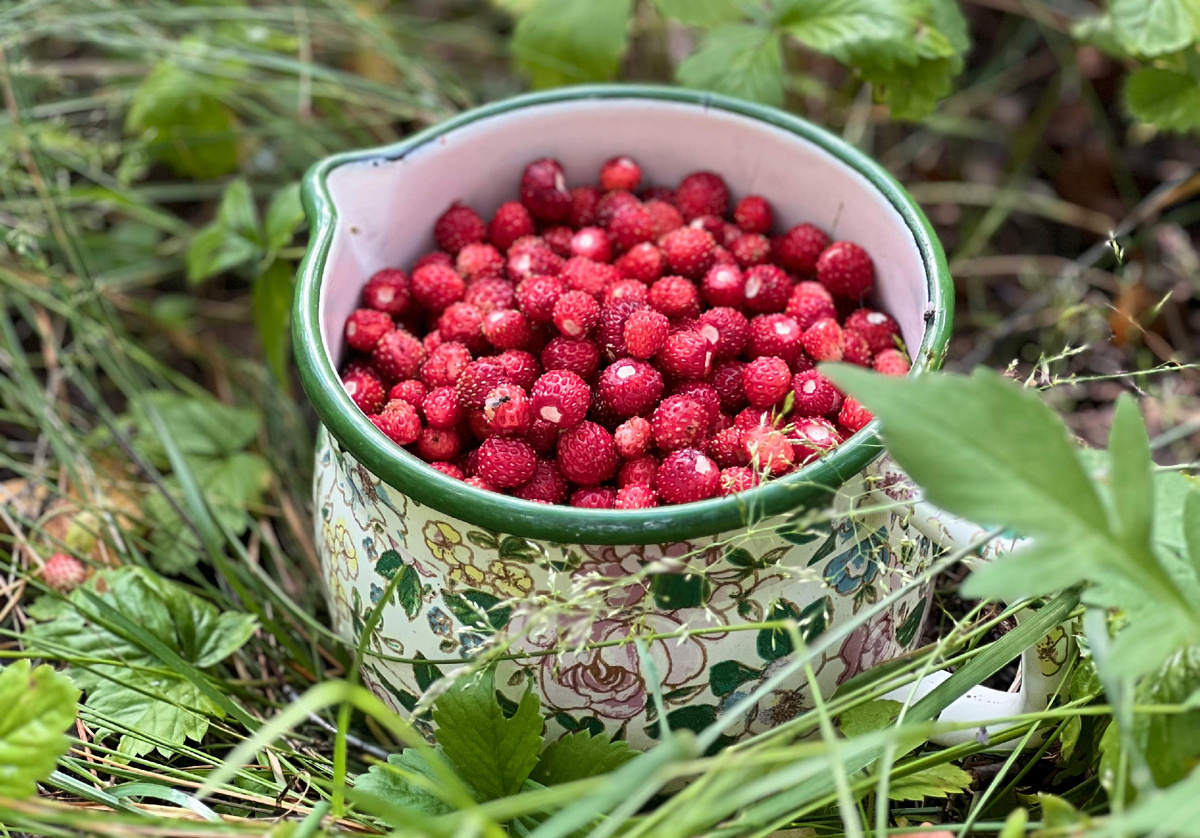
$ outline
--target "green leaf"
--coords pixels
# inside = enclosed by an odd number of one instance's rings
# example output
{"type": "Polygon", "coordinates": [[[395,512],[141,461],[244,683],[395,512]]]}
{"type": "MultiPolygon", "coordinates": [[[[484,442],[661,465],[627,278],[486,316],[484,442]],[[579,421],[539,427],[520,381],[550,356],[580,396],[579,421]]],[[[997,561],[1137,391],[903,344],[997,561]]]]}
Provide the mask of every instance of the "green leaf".
{"type": "Polygon", "coordinates": [[[1200,23],[1200,7],[1192,0],[1110,0],[1108,11],[1112,18],[1114,31],[1128,53],[1149,57],[1157,56],[1182,49],[1192,43],[1200,23]]]}
{"type": "Polygon", "coordinates": [[[491,594],[473,589],[467,589],[460,593],[443,591],[443,600],[451,612],[465,625],[477,631],[487,634],[503,629],[507,624],[512,612],[511,606],[500,606],[501,599],[491,594]]]}
{"type": "Polygon", "coordinates": [[[267,209],[265,225],[266,251],[270,254],[274,254],[291,243],[305,219],[304,210],[301,202],[299,182],[287,186],[276,192],[267,209]]]}
{"type": "Polygon", "coordinates": [[[609,773],[637,756],[636,752],[630,751],[625,741],[610,741],[606,735],[594,735],[586,729],[564,736],[546,747],[529,779],[547,786],[561,784],[609,773]]]}
{"type": "Polygon", "coordinates": [[[269,366],[277,381],[286,389],[289,385],[287,366],[291,346],[290,333],[290,320],[295,281],[295,267],[293,263],[282,260],[276,260],[253,282],[252,311],[257,333],[269,366]]]}
{"type": "Polygon", "coordinates": [[[525,692],[512,718],[506,718],[496,698],[493,673],[488,671],[474,678],[460,680],[436,701],[432,715],[437,726],[436,739],[459,774],[471,782],[481,802],[517,793],[537,764],[543,741],[542,735],[543,721],[538,697],[531,691],[525,692]]]}
{"type": "Polygon", "coordinates": [[[761,677],[762,671],[733,660],[724,660],[713,664],[709,670],[709,683],[714,696],[723,697],[730,694],[742,684],[761,677]]]}
{"type": "Polygon", "coordinates": [[[1002,599],[1008,597],[1031,597],[1044,595],[1079,584],[1085,576],[1072,560],[1077,548],[1072,543],[1050,539],[1043,540],[1005,556],[1003,560],[979,566],[963,584],[962,592],[965,597],[984,599],[1002,599]]]}
{"type": "Polygon", "coordinates": [[[903,704],[898,701],[882,699],[851,706],[840,715],[840,725],[843,735],[849,738],[884,729],[890,726],[898,716],[903,704]]]}
{"type": "Polygon", "coordinates": [[[200,229],[191,238],[186,256],[187,276],[189,283],[195,285],[207,279],[259,259],[261,252],[258,246],[215,222],[200,229]]]}
{"type": "Polygon", "coordinates": [[[34,669],[28,660],[22,659],[0,669],[0,706],[5,710],[0,715],[0,797],[23,798],[35,793],[37,783],[43,781],[52,773],[59,758],[69,750],[70,742],[64,731],[75,721],[80,693],[66,677],[56,672],[47,664],[34,669]]]}
{"type": "Polygon", "coordinates": [[[908,37],[910,29],[904,19],[898,15],[899,5],[889,0],[789,0],[778,4],[777,23],[809,48],[827,54],[836,54],[856,43],[899,40],[908,37]]]}
{"type": "MultiPolygon", "coordinates": [[[[218,457],[230,455],[247,447],[256,438],[261,426],[261,417],[254,409],[231,406],[206,397],[192,397],[164,391],[154,391],[143,396],[159,414],[170,431],[176,444],[184,454],[199,457],[218,457]]],[[[165,451],[146,412],[140,404],[135,404],[130,413],[136,434],[135,447],[161,469],[169,466],[165,451]]]]}
{"type": "MultiPolygon", "coordinates": [[[[437,788],[440,783],[437,773],[428,765],[425,755],[414,749],[406,749],[402,753],[389,755],[386,765],[373,765],[366,774],[360,776],[354,783],[356,790],[383,798],[393,805],[430,815],[448,814],[453,809],[428,788],[437,788]]],[[[452,770],[447,765],[444,770],[452,770]]],[[[440,757],[431,755],[435,759],[440,757]]]]}
{"type": "Polygon", "coordinates": [[[169,63],[161,63],[144,79],[135,92],[126,117],[126,132],[140,135],[147,141],[150,152],[179,175],[200,180],[218,177],[236,169],[238,162],[235,121],[231,112],[216,96],[217,88],[209,78],[169,63]]]}
{"type": "Polygon", "coordinates": [[[1116,34],[1111,14],[1106,13],[1081,18],[1071,27],[1071,35],[1075,40],[1095,47],[1108,56],[1119,59],[1130,57],[1116,34]]]}
{"type": "Polygon", "coordinates": [[[231,182],[224,190],[217,214],[217,222],[227,230],[237,234],[256,244],[261,244],[261,227],[256,204],[248,183],[240,178],[231,182]]]}
{"type": "Polygon", "coordinates": [[[1200,80],[1188,74],[1157,68],[1142,68],[1135,71],[1129,76],[1125,90],[1125,100],[1130,113],[1139,121],[1152,124],[1164,130],[1177,131],[1186,131],[1200,128],[1200,80]]]}
{"type": "Polygon", "coordinates": [[[742,16],[738,3],[733,0],[654,0],[654,5],[663,16],[677,20],[686,25],[704,27],[710,27],[739,20],[742,16]]]}
{"type": "Polygon", "coordinates": [[[1136,404],[1131,396],[1124,394],[1117,400],[1109,442],[1109,449],[1112,471],[1110,490],[1120,537],[1128,550],[1145,550],[1150,543],[1154,507],[1153,466],[1146,427],[1136,404]]]}
{"type": "Polygon", "coordinates": [[[512,50],[521,69],[530,76],[534,87],[542,88],[593,81],[603,81],[614,77],[627,45],[627,33],[632,0],[537,0],[520,19],[513,33],[512,50]]]}
{"type": "Polygon", "coordinates": [[[1184,503],[1183,518],[1184,534],[1188,557],[1195,572],[1200,576],[1200,492],[1193,490],[1186,495],[1184,503]]]}
{"type": "Polygon", "coordinates": [[[907,776],[892,779],[888,792],[889,800],[920,800],[927,797],[943,798],[965,791],[972,783],[972,775],[950,763],[942,763],[907,776]]]}
{"type": "Polygon", "coordinates": [[[713,29],[706,34],[699,49],[677,66],[676,74],[678,81],[685,86],[711,90],[776,106],[783,104],[784,76],[779,38],[774,31],[748,24],[730,24],[713,29]]]}

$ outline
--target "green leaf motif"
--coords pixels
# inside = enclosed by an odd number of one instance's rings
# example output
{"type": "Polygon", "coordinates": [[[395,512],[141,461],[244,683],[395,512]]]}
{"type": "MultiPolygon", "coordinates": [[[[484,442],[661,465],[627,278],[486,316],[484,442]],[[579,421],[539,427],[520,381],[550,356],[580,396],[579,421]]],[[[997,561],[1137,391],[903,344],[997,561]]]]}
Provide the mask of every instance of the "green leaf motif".
{"type": "Polygon", "coordinates": [[[652,576],[650,583],[650,589],[656,604],[664,610],[672,610],[702,607],[711,593],[711,585],[704,575],[693,573],[663,573],[652,576]]]}
{"type": "Polygon", "coordinates": [[[232,113],[218,98],[212,82],[202,76],[170,63],[161,63],[144,79],[135,92],[126,117],[126,132],[142,135],[148,142],[151,152],[179,175],[200,180],[218,177],[236,169],[238,162],[235,123],[232,113]]]}
{"type": "Polygon", "coordinates": [[[709,684],[714,696],[723,697],[732,693],[742,684],[759,678],[762,674],[761,670],[750,667],[738,661],[732,660],[725,660],[714,664],[709,671],[709,684]]]}
{"type": "Polygon", "coordinates": [[[910,775],[893,779],[889,787],[888,797],[893,800],[921,800],[927,797],[944,798],[963,792],[972,784],[972,778],[970,774],[950,763],[943,763],[925,769],[910,775]]]}
{"type": "Polygon", "coordinates": [[[556,785],[609,773],[637,756],[636,752],[630,751],[625,741],[612,741],[604,734],[593,735],[589,730],[582,730],[565,736],[547,745],[529,779],[547,786],[556,785]]]}
{"type": "Polygon", "coordinates": [[[531,691],[526,692],[512,718],[506,718],[496,698],[493,672],[488,671],[474,678],[460,680],[438,699],[431,714],[438,728],[435,735],[447,758],[461,776],[469,780],[481,802],[517,793],[537,764],[543,741],[542,733],[543,723],[538,696],[531,691]]]}
{"type": "Polygon", "coordinates": [[[833,605],[831,596],[827,595],[808,604],[801,610],[797,621],[799,633],[806,643],[810,642],[825,632],[833,615],[833,605]]]}
{"type": "Polygon", "coordinates": [[[614,77],[627,46],[627,33],[632,0],[536,0],[515,26],[511,47],[521,69],[530,76],[534,87],[539,88],[606,80],[614,77]]]}
{"type": "Polygon", "coordinates": [[[64,731],[75,721],[80,693],[66,677],[56,672],[48,664],[33,668],[28,660],[20,659],[0,669],[0,706],[5,710],[0,715],[0,797],[23,798],[35,793],[37,783],[43,781],[52,773],[59,758],[69,750],[70,742],[64,731]]]}
{"type": "MultiPolygon", "coordinates": [[[[414,749],[406,749],[402,753],[389,755],[386,765],[372,765],[368,772],[357,779],[354,786],[356,790],[381,798],[396,806],[428,815],[439,815],[449,813],[453,809],[434,793],[441,781],[426,760],[426,755],[414,749]]],[[[436,754],[429,757],[437,760],[436,754]]]]}
{"type": "Polygon", "coordinates": [[[1153,57],[1182,49],[1192,43],[1200,29],[1200,6],[1192,0],[1110,0],[1108,10],[1113,22],[1113,30],[1126,50],[1135,55],[1153,57]]]}
{"type": "Polygon", "coordinates": [[[654,0],[654,5],[660,14],[689,26],[710,27],[739,20],[743,16],[737,0],[654,0]]]}
{"type": "Polygon", "coordinates": [[[1128,110],[1137,120],[1171,131],[1187,131],[1200,129],[1200,79],[1187,74],[1159,68],[1141,68],[1131,74],[1126,82],[1125,99],[1128,110]]]}
{"type": "Polygon", "coordinates": [[[688,87],[706,89],[775,106],[783,104],[784,76],[779,36],[776,32],[749,24],[729,24],[708,31],[698,50],[677,66],[676,75],[679,82],[688,87]]]}
{"type": "Polygon", "coordinates": [[[266,249],[269,254],[274,254],[290,244],[306,219],[301,201],[299,182],[284,187],[275,193],[268,207],[265,220],[265,231],[266,249]]]}
{"type": "Polygon", "coordinates": [[[460,593],[447,591],[443,593],[443,599],[450,611],[465,625],[477,631],[488,633],[501,630],[506,626],[511,615],[511,607],[499,607],[500,599],[488,593],[472,589],[468,589],[460,593]]]}
{"type": "MultiPolygon", "coordinates": [[[[786,630],[781,629],[762,629],[757,632],[756,643],[756,649],[759,656],[766,661],[775,661],[790,654],[795,650],[792,638],[786,630]]],[[[773,604],[765,622],[772,622],[790,619],[798,619],[800,615],[795,606],[785,600],[779,600],[773,604]]]]}

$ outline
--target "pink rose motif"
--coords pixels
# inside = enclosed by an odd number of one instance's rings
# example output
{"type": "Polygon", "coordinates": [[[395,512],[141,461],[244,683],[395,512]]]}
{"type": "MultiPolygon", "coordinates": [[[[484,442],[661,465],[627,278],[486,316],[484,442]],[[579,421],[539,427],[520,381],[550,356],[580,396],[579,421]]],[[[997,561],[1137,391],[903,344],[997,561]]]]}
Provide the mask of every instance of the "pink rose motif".
{"type": "Polygon", "coordinates": [[[631,578],[648,564],[656,562],[679,569],[690,566],[697,568],[710,566],[720,558],[722,549],[715,547],[697,548],[686,542],[678,542],[664,546],[616,545],[582,546],[583,560],[574,573],[579,576],[588,575],[595,577],[588,587],[605,588],[604,599],[606,604],[616,609],[629,609],[641,603],[649,593],[650,577],[631,578]],[[629,578],[627,583],[621,584],[621,580],[629,578]]]}
{"type": "Polygon", "coordinates": [[[895,647],[893,623],[890,611],[873,622],[858,626],[846,639],[838,652],[838,656],[847,667],[838,678],[839,685],[853,677],[891,658],[895,647]]]}

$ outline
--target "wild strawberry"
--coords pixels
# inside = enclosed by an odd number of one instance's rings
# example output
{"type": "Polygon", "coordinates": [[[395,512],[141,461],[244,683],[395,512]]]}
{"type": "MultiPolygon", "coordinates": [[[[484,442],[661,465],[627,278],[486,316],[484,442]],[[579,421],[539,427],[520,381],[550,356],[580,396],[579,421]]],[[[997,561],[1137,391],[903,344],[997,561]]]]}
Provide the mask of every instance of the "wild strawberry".
{"type": "Polygon", "coordinates": [[[607,263],[611,261],[613,256],[612,246],[607,233],[599,227],[585,227],[574,233],[570,241],[569,252],[571,256],[577,256],[587,258],[596,262],[607,263]]]}
{"type": "Polygon", "coordinates": [[[638,187],[642,174],[640,167],[633,159],[627,156],[617,156],[609,159],[602,164],[599,174],[599,186],[603,191],[622,190],[632,192],[638,187]]]}
{"type": "Polygon", "coordinates": [[[534,237],[520,240],[511,247],[507,254],[505,270],[507,277],[515,283],[534,276],[556,276],[561,272],[564,262],[542,239],[534,237]]]}
{"type": "Polygon", "coordinates": [[[757,234],[765,234],[769,233],[773,224],[773,212],[771,206],[765,198],[757,195],[749,195],[742,199],[734,208],[733,217],[735,223],[743,232],[757,234]]]}
{"type": "Polygon", "coordinates": [[[401,270],[389,268],[378,271],[369,278],[362,291],[362,301],[365,306],[393,316],[403,315],[408,307],[412,298],[409,277],[401,270]]]}
{"type": "Polygon", "coordinates": [[[586,381],[590,381],[598,370],[600,362],[600,350],[594,342],[584,339],[574,339],[563,337],[556,337],[550,341],[542,351],[541,356],[542,366],[546,372],[553,370],[566,370],[574,373],[586,381]]]}
{"type": "Polygon", "coordinates": [[[800,336],[801,343],[807,355],[817,362],[840,361],[844,353],[844,340],[841,328],[834,318],[826,318],[816,322],[800,336]]]}
{"type": "Polygon", "coordinates": [[[415,408],[406,401],[397,399],[387,403],[378,415],[370,416],[371,422],[390,439],[398,445],[407,445],[417,441],[421,431],[421,424],[420,419],[415,408]]]}
{"type": "Polygon", "coordinates": [[[684,222],[682,215],[671,203],[660,200],[648,200],[644,205],[653,217],[654,239],[658,239],[670,232],[683,226],[684,222]]]}
{"type": "Polygon", "coordinates": [[[792,385],[795,395],[793,412],[794,416],[822,416],[836,413],[842,404],[843,396],[830,380],[818,371],[814,369],[794,375],[792,385]]]}
{"type": "Polygon", "coordinates": [[[779,423],[772,421],[772,412],[770,408],[747,407],[736,414],[734,418],[734,426],[745,429],[760,427],[771,426],[779,423]]]}
{"type": "Polygon", "coordinates": [[[649,288],[637,279],[619,279],[611,284],[605,291],[602,301],[605,306],[621,300],[629,300],[648,305],[649,295],[649,288]]]}
{"type": "Polygon", "coordinates": [[[695,448],[682,448],[667,455],[659,468],[656,481],[656,490],[661,498],[669,503],[676,504],[695,502],[716,496],[720,488],[719,468],[711,459],[695,448]]]}
{"type": "Polygon", "coordinates": [[[528,392],[541,372],[541,368],[536,358],[530,352],[522,350],[507,350],[494,357],[503,365],[507,376],[507,381],[520,387],[528,392]]]}
{"type": "Polygon", "coordinates": [[[857,300],[862,299],[870,293],[874,285],[875,271],[872,259],[863,248],[851,242],[842,241],[831,244],[822,252],[816,266],[818,280],[835,295],[857,300]]]}
{"type": "Polygon", "coordinates": [[[661,251],[657,246],[649,242],[644,242],[634,246],[616,260],[614,264],[623,277],[635,279],[648,285],[663,275],[666,263],[661,251]]]}
{"type": "Polygon", "coordinates": [[[650,422],[643,417],[633,416],[619,425],[614,432],[614,442],[619,455],[626,459],[632,460],[642,457],[649,451],[652,441],[652,430],[650,422]]]}
{"type": "Polygon", "coordinates": [[[513,284],[506,279],[494,278],[476,279],[466,286],[463,302],[473,305],[486,315],[493,311],[515,308],[515,293],[513,284]]]}
{"type": "Polygon", "coordinates": [[[414,271],[411,280],[412,293],[418,303],[433,312],[438,313],[451,304],[462,299],[465,293],[465,282],[450,266],[431,264],[422,267],[414,271]]]}
{"type": "Polygon", "coordinates": [[[431,428],[423,428],[417,443],[417,454],[426,461],[451,460],[458,456],[461,450],[462,439],[457,431],[431,428]]]}
{"type": "Polygon", "coordinates": [[[710,234],[703,230],[691,227],[682,227],[667,234],[661,239],[660,244],[669,270],[684,277],[697,279],[704,276],[713,264],[715,242],[710,234]]]}
{"type": "Polygon", "coordinates": [[[714,266],[719,265],[727,265],[736,266],[737,262],[728,249],[723,246],[719,245],[713,249],[713,262],[714,266]]]}
{"type": "Polygon", "coordinates": [[[708,339],[697,330],[684,330],[670,334],[656,357],[663,371],[681,378],[696,379],[706,377],[712,370],[713,351],[708,339]]]}
{"type": "Polygon", "coordinates": [[[743,444],[751,467],[759,472],[774,476],[788,472],[795,462],[796,454],[792,445],[782,431],[767,427],[760,426],[746,429],[743,435],[743,444]]]}
{"type": "Polygon", "coordinates": [[[454,386],[465,369],[471,363],[472,357],[470,352],[463,344],[453,343],[443,343],[430,351],[426,360],[420,367],[419,378],[430,389],[445,386],[454,386]]]}
{"type": "Polygon", "coordinates": [[[557,256],[565,259],[571,257],[571,241],[574,235],[572,228],[564,225],[560,225],[547,228],[542,231],[541,236],[543,240],[557,256]]]}
{"type": "Polygon", "coordinates": [[[597,222],[597,208],[603,193],[597,188],[590,186],[573,187],[570,191],[572,202],[570,211],[568,215],[568,224],[576,229],[592,226],[597,222]]]}
{"type": "Polygon", "coordinates": [[[587,414],[590,398],[590,389],[585,381],[575,373],[565,370],[550,370],[538,378],[532,389],[532,405],[535,416],[560,428],[569,428],[581,422],[587,414]]]}
{"type": "Polygon", "coordinates": [[[483,315],[477,308],[467,303],[458,302],[450,304],[440,315],[437,328],[444,341],[461,343],[475,353],[487,348],[483,332],[483,315]]]}
{"type": "Polygon", "coordinates": [[[602,426],[611,433],[615,432],[624,418],[600,399],[598,391],[594,391],[591,400],[587,416],[587,420],[602,426]]]}
{"type": "Polygon", "coordinates": [[[627,510],[653,508],[658,506],[658,496],[654,489],[645,484],[635,482],[624,486],[617,491],[613,508],[627,510]]]}
{"type": "Polygon", "coordinates": [[[792,423],[791,442],[797,458],[801,464],[805,464],[822,456],[840,445],[843,440],[831,423],[823,418],[813,417],[798,418],[792,423]]]}
{"type": "Polygon", "coordinates": [[[415,379],[406,379],[395,384],[388,393],[388,400],[400,399],[406,401],[419,409],[428,391],[426,387],[421,381],[415,379]]]}
{"type": "Polygon", "coordinates": [[[631,299],[618,301],[602,307],[600,324],[596,332],[596,339],[603,357],[612,361],[627,354],[624,343],[624,325],[630,314],[645,307],[642,303],[631,299]]]}
{"type": "Polygon", "coordinates": [[[464,410],[459,404],[455,387],[445,386],[431,390],[422,401],[421,410],[429,427],[440,429],[452,429],[458,426],[463,420],[465,416],[464,410]]]}
{"type": "Polygon", "coordinates": [[[543,158],[529,164],[523,172],[520,184],[520,194],[521,202],[536,220],[549,224],[565,222],[569,217],[572,205],[572,197],[566,186],[563,170],[558,161],[550,158],[543,158]]]}
{"type": "Polygon", "coordinates": [[[531,330],[525,315],[515,309],[494,310],[484,317],[482,323],[482,333],[490,344],[500,350],[519,350],[528,345],[531,337],[531,330]]]}
{"type": "Polygon", "coordinates": [[[692,399],[701,405],[705,410],[708,424],[706,434],[710,435],[715,432],[715,428],[721,412],[720,396],[711,384],[701,381],[692,380],[680,383],[671,389],[670,395],[682,395],[692,399]]]}
{"type": "Polygon", "coordinates": [[[659,200],[674,204],[674,190],[668,187],[662,186],[649,186],[642,189],[640,196],[643,201],[659,200]]]}
{"type": "Polygon", "coordinates": [[[700,302],[698,290],[692,282],[680,276],[668,276],[654,282],[649,289],[649,303],[656,310],[670,318],[687,317],[696,317],[700,310],[700,302]]]}
{"type": "Polygon", "coordinates": [[[739,266],[745,268],[768,263],[771,251],[771,243],[764,235],[747,233],[740,237],[728,248],[739,266]]]}
{"type": "Polygon", "coordinates": [[[564,291],[563,283],[555,277],[542,275],[530,277],[521,281],[516,287],[515,296],[518,308],[531,323],[547,323],[552,320],[555,303],[564,291]]]}
{"type": "Polygon", "coordinates": [[[895,319],[883,312],[867,308],[861,308],[854,311],[847,316],[843,325],[845,329],[856,331],[864,337],[872,353],[877,353],[889,349],[897,348],[900,332],[899,325],[895,319]]]}
{"type": "Polygon", "coordinates": [[[903,352],[895,348],[882,350],[873,359],[872,366],[875,371],[888,376],[905,376],[910,370],[910,363],[903,352]]]}
{"type": "Polygon", "coordinates": [[[782,400],[790,389],[792,376],[788,365],[783,359],[772,356],[763,356],[752,361],[744,367],[743,378],[744,388],[751,405],[755,407],[765,408],[773,406],[782,400]]]}
{"type": "Polygon", "coordinates": [[[844,401],[838,416],[838,423],[852,433],[860,431],[875,417],[853,397],[847,396],[844,401]]]}
{"type": "Polygon", "coordinates": [[[751,311],[761,313],[782,312],[786,306],[792,291],[792,281],[786,273],[775,265],[756,265],[748,269],[745,274],[745,307],[751,311]]]}
{"type": "Polygon", "coordinates": [[[707,214],[691,219],[686,226],[707,231],[713,237],[715,244],[723,241],[724,231],[726,223],[723,218],[717,215],[707,214]]]}
{"type": "Polygon", "coordinates": [[[435,250],[427,253],[418,258],[412,266],[411,270],[414,272],[429,265],[434,265],[442,267],[454,267],[454,258],[449,254],[442,251],[435,250]]]}
{"type": "Polygon", "coordinates": [[[722,469],[720,476],[720,494],[724,496],[731,495],[757,487],[760,483],[758,475],[748,467],[742,466],[736,466],[722,469]]]}
{"type": "Polygon", "coordinates": [[[456,271],[467,281],[469,287],[472,282],[484,279],[500,279],[504,273],[505,260],[501,253],[493,245],[481,243],[471,243],[460,249],[455,262],[456,271]]]}
{"type": "MultiPolygon", "coordinates": [[[[490,424],[484,415],[482,409],[470,411],[466,413],[466,425],[469,430],[472,437],[476,440],[481,440],[493,435],[490,424]]],[[[475,455],[473,450],[470,455],[475,455]]]]}
{"type": "Polygon", "coordinates": [[[718,364],[709,380],[720,397],[721,407],[728,412],[733,413],[745,407],[747,402],[744,386],[744,371],[745,365],[739,361],[728,361],[718,364]]]}
{"type": "Polygon", "coordinates": [[[597,299],[601,298],[608,287],[621,278],[619,272],[614,266],[581,257],[573,257],[566,262],[558,278],[563,283],[566,290],[582,291],[597,299]]]}
{"type": "Polygon", "coordinates": [[[559,433],[559,427],[535,416],[524,438],[541,457],[547,455],[555,450],[559,433]]]}
{"type": "Polygon", "coordinates": [[[619,488],[632,484],[643,484],[651,488],[654,487],[656,473],[659,465],[659,460],[650,454],[624,462],[617,473],[616,483],[619,488]]]}
{"type": "Polygon", "coordinates": [[[816,271],[818,259],[829,243],[829,237],[818,228],[810,224],[801,224],[793,227],[777,240],[775,246],[775,255],[778,262],[784,269],[803,276],[812,274],[816,271]]]}
{"type": "Polygon", "coordinates": [[[735,264],[716,264],[706,273],[701,284],[701,291],[706,302],[711,306],[735,308],[741,308],[745,302],[745,278],[741,269],[735,264]]]}
{"type": "Polygon", "coordinates": [[[607,228],[618,250],[626,251],[638,244],[653,240],[655,233],[654,218],[649,210],[640,202],[634,199],[617,206],[613,212],[607,228]]]}
{"type": "Polygon", "coordinates": [[[709,440],[706,447],[708,455],[722,468],[744,465],[748,462],[744,444],[745,429],[734,426],[720,431],[709,440]]]}
{"type": "Polygon", "coordinates": [[[521,203],[513,201],[501,204],[491,219],[488,229],[488,240],[500,251],[507,251],[517,239],[535,234],[536,228],[528,210],[521,203]]]}
{"type": "Polygon", "coordinates": [[[667,316],[653,309],[645,309],[632,312],[625,323],[623,333],[626,350],[632,357],[644,360],[650,358],[661,348],[667,337],[670,330],[670,325],[667,316]]]}
{"type": "Polygon", "coordinates": [[[587,334],[599,321],[600,307],[594,297],[582,291],[572,290],[560,295],[554,306],[552,318],[555,325],[566,337],[579,338],[587,334]]]}
{"type": "Polygon", "coordinates": [[[43,565],[40,572],[41,579],[48,587],[61,593],[68,593],[83,583],[86,577],[87,569],[79,560],[67,554],[59,552],[50,556],[43,565]]]}
{"type": "Polygon", "coordinates": [[[596,206],[596,224],[608,230],[617,211],[624,206],[642,203],[635,195],[625,190],[613,190],[602,195],[596,206]]]}
{"type": "Polygon", "coordinates": [[[843,361],[865,367],[871,367],[873,356],[867,341],[858,331],[843,327],[843,361]]]}
{"type": "Polygon", "coordinates": [[[455,385],[456,393],[459,404],[465,411],[476,411],[482,408],[486,396],[498,385],[507,381],[507,371],[503,363],[492,356],[471,362],[463,371],[455,385]]]}
{"type": "Polygon", "coordinates": [[[825,296],[809,293],[802,286],[808,283],[799,283],[793,290],[784,312],[796,321],[804,331],[819,320],[827,318],[836,318],[837,310],[832,300],[825,296]]]}
{"type": "Polygon", "coordinates": [[[415,377],[426,356],[426,352],[421,342],[404,330],[396,329],[385,334],[376,344],[372,354],[372,363],[384,376],[393,381],[415,377]]]}
{"type": "Polygon", "coordinates": [[[714,361],[723,361],[735,358],[742,352],[749,338],[750,324],[742,313],[734,308],[724,307],[715,307],[703,312],[698,319],[697,330],[708,339],[713,349],[714,361]]]}
{"type": "Polygon", "coordinates": [[[487,232],[483,221],[473,209],[459,202],[455,202],[436,221],[433,228],[434,236],[439,248],[453,256],[458,254],[466,245],[484,241],[487,232]]]}
{"type": "Polygon", "coordinates": [[[606,429],[590,421],[584,421],[560,434],[557,449],[557,461],[561,472],[569,480],[582,486],[592,486],[610,479],[616,471],[618,459],[612,436],[606,429]]]}
{"type": "Polygon", "coordinates": [[[537,458],[532,448],[524,441],[506,437],[490,436],[479,445],[476,476],[481,477],[489,483],[500,488],[509,488],[521,485],[532,477],[536,468],[537,458]]]}
{"type": "Polygon", "coordinates": [[[603,486],[587,487],[578,489],[572,494],[569,502],[572,507],[596,509],[610,509],[614,507],[617,492],[615,488],[603,486]]]}
{"type": "Polygon", "coordinates": [[[675,191],[673,201],[687,221],[703,215],[725,216],[728,210],[729,194],[728,188],[721,177],[711,172],[702,171],[693,173],[684,178],[675,191]]]}
{"type": "Polygon", "coordinates": [[[553,460],[543,459],[537,459],[534,474],[529,480],[512,491],[513,496],[526,500],[554,504],[561,504],[566,497],[568,489],[568,483],[553,460]]]}
{"type": "Polygon", "coordinates": [[[776,356],[791,365],[802,352],[801,340],[803,332],[795,320],[784,314],[758,315],[749,322],[749,335],[746,347],[746,355],[752,359],[764,356],[776,356]]]}
{"type": "Polygon", "coordinates": [[[663,380],[658,370],[643,361],[627,358],[616,362],[604,370],[600,377],[598,390],[599,400],[621,418],[643,413],[655,405],[663,391],[663,380]]]}
{"type": "Polygon", "coordinates": [[[478,476],[473,476],[466,479],[463,483],[477,489],[490,492],[499,492],[497,487],[483,478],[478,476]]]}
{"type": "Polygon", "coordinates": [[[650,418],[655,444],[660,450],[669,451],[684,447],[701,444],[707,435],[708,423],[708,414],[704,406],[691,397],[679,395],[666,397],[658,406],[650,418]]]}
{"type": "Polygon", "coordinates": [[[487,422],[488,430],[491,434],[508,435],[522,435],[527,432],[532,422],[532,410],[530,401],[524,389],[514,384],[504,383],[493,388],[485,398],[483,405],[483,414],[487,422]]]}
{"type": "Polygon", "coordinates": [[[428,464],[434,469],[450,477],[461,481],[466,479],[466,476],[462,469],[456,464],[443,461],[435,461],[428,464]]]}
{"type": "Polygon", "coordinates": [[[344,333],[347,342],[353,349],[363,352],[370,352],[381,337],[394,328],[392,318],[384,312],[368,308],[354,310],[347,320],[344,333]]]}

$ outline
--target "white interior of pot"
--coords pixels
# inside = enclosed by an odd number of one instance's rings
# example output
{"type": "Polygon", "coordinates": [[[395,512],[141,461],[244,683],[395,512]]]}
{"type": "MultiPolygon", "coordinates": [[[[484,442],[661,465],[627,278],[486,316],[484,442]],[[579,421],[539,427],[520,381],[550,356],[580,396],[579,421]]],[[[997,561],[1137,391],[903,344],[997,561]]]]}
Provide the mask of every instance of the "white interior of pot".
{"type": "Polygon", "coordinates": [[[400,159],[347,164],[331,172],[327,183],[339,217],[321,285],[321,330],[335,367],[343,352],[343,323],[358,303],[361,286],[374,271],[386,267],[408,268],[416,258],[434,248],[431,230],[436,219],[454,200],[463,200],[486,218],[504,201],[516,199],[521,171],[533,159],[552,155],[564,165],[569,186],[595,183],[600,163],[612,156],[625,153],[636,159],[651,184],[673,186],[691,171],[712,170],[724,176],[735,200],[749,193],[764,195],[773,205],[779,229],[803,222],[815,223],[836,238],[856,241],[873,256],[877,270],[876,304],[897,317],[910,350],[920,345],[925,330],[924,312],[929,298],[925,271],[913,236],[893,205],[862,175],[825,150],[792,133],[748,117],[695,104],[631,98],[579,100],[532,106],[479,120],[418,147],[400,159]]]}

